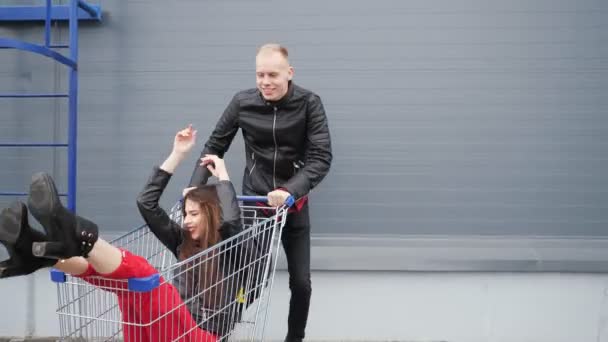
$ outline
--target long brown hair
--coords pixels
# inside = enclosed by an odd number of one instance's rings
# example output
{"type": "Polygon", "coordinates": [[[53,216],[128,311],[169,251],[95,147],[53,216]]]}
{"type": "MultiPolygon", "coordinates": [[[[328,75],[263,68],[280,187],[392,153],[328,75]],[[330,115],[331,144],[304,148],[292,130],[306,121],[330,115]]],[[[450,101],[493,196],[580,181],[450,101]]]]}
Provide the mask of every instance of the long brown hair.
{"type": "MultiPolygon", "coordinates": [[[[205,185],[194,189],[188,192],[184,198],[184,204],[182,208],[182,214],[184,218],[186,217],[185,204],[187,200],[197,203],[200,207],[203,225],[204,225],[202,233],[198,239],[194,240],[189,233],[184,232],[183,237],[183,241],[179,250],[179,260],[185,260],[195,255],[220,242],[221,207],[217,191],[215,186],[205,185]]],[[[221,286],[217,286],[218,281],[222,278],[220,271],[220,262],[216,251],[212,251],[188,264],[189,271],[186,272],[187,286],[190,290],[187,296],[189,298],[194,295],[200,294],[202,290],[205,291],[203,298],[199,298],[207,308],[212,309],[220,303],[213,303],[214,298],[218,298],[216,292],[221,290],[221,286]]]]}
{"type": "Polygon", "coordinates": [[[182,207],[182,217],[186,218],[186,208],[185,203],[189,200],[198,204],[200,208],[204,223],[203,232],[198,240],[193,240],[189,234],[184,234],[184,239],[179,254],[179,259],[182,260],[186,259],[216,244],[220,241],[220,223],[221,209],[216,187],[206,185],[194,189],[188,192],[184,198],[184,204],[182,207]]]}

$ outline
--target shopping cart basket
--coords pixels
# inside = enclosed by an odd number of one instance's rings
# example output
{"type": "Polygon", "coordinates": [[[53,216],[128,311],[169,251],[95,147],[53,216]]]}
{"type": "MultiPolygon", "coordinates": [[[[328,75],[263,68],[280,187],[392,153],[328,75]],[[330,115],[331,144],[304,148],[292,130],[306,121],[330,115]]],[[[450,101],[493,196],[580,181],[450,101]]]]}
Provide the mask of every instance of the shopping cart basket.
{"type": "MultiPolygon", "coordinates": [[[[280,244],[280,235],[286,219],[288,206],[276,208],[260,207],[259,202],[266,202],[266,197],[252,196],[239,196],[244,230],[239,234],[221,242],[183,261],[178,261],[145,225],[134,230],[112,241],[113,245],[143,257],[159,271],[150,277],[124,280],[107,279],[102,277],[73,277],[57,270],[51,270],[51,279],[57,283],[59,324],[62,341],[210,341],[201,337],[200,331],[212,331],[219,341],[260,341],[264,339],[264,329],[269,316],[270,299],[280,244]],[[175,286],[180,292],[180,298],[160,297],[159,291],[154,291],[162,286],[175,286]],[[126,310],[118,305],[117,296],[135,306],[135,310],[126,310]],[[155,308],[161,304],[170,310],[139,310],[138,307],[155,308]],[[176,323],[176,315],[185,312],[183,306],[187,307],[191,317],[178,317],[176,323]],[[188,319],[197,323],[189,325],[179,323],[188,319]]],[[[170,217],[181,225],[181,201],[170,210],[170,217]]]]}

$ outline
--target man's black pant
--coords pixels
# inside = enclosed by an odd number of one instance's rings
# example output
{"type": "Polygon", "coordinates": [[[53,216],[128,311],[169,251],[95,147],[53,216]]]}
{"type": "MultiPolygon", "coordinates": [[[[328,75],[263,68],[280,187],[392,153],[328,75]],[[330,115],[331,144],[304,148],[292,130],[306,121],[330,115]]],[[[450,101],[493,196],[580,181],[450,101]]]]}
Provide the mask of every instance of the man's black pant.
{"type": "Polygon", "coordinates": [[[288,264],[289,280],[289,285],[291,292],[288,321],[288,333],[286,341],[299,341],[304,338],[309,310],[311,294],[310,249],[310,224],[308,203],[306,203],[299,212],[289,213],[281,237],[288,264]]]}

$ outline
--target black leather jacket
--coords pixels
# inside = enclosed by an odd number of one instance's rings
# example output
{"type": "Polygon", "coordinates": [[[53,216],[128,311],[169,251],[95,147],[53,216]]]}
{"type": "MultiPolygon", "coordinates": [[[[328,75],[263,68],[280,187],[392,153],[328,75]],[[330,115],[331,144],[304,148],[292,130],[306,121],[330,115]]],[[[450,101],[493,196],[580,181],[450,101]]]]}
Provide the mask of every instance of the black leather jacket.
{"type": "MultiPolygon", "coordinates": [[[[154,234],[177,258],[179,253],[179,248],[182,243],[184,231],[178,224],[171,220],[168,214],[159,204],[160,198],[172,175],[158,167],[154,167],[153,171],[142,191],[137,198],[137,206],[144,220],[154,234]]],[[[241,215],[240,209],[237,199],[235,189],[230,181],[221,181],[216,186],[216,188],[221,207],[220,229],[220,233],[223,240],[235,235],[242,231],[241,215]]]]}
{"type": "MultiPolygon", "coordinates": [[[[201,155],[215,154],[223,158],[239,128],[242,129],[245,144],[246,160],[243,183],[243,194],[265,195],[269,192],[278,188],[284,188],[297,199],[306,195],[325,177],[330,168],[332,157],[330,134],[324,108],[319,96],[290,82],[287,94],[277,102],[267,102],[256,88],[239,92],[235,95],[219,120],[214,130],[206,143],[201,155]]],[[[191,186],[205,184],[210,174],[206,168],[200,166],[198,160],[190,182],[191,186]]]]}
{"type": "MultiPolygon", "coordinates": [[[[159,200],[172,175],[159,168],[155,167],[144,188],[137,198],[137,205],[141,214],[149,228],[160,241],[179,259],[179,250],[184,238],[184,232],[177,223],[171,220],[167,212],[159,206],[159,200]]],[[[188,307],[193,317],[202,328],[219,336],[224,336],[230,331],[238,320],[239,315],[235,311],[240,312],[241,308],[236,305],[223,305],[227,303],[233,303],[238,291],[238,286],[232,286],[221,294],[222,299],[215,299],[219,304],[220,300],[224,309],[207,319],[204,313],[212,310],[200,304],[200,308],[192,306],[203,301],[192,301],[188,307]]],[[[239,207],[233,185],[228,181],[220,181],[216,187],[221,206],[221,224],[220,233],[223,240],[235,235],[242,231],[242,226],[239,207]]],[[[245,255],[236,255],[228,253],[221,253],[221,272],[225,274],[234,274],[235,264],[246,258],[255,260],[258,250],[249,246],[242,246],[249,249],[245,255]]],[[[180,274],[172,279],[173,284],[178,290],[184,301],[192,296],[192,286],[187,285],[188,272],[194,271],[190,269],[186,272],[176,272],[180,274]]],[[[225,275],[218,275],[219,279],[225,275]]]]}

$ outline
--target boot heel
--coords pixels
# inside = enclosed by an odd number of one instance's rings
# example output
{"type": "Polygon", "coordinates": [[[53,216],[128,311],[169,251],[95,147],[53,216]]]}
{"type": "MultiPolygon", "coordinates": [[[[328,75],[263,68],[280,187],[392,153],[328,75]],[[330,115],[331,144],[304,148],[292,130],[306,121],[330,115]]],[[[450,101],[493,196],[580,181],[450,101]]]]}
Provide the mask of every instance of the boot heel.
{"type": "Polygon", "coordinates": [[[18,202],[15,202],[11,204],[10,208],[3,209],[0,215],[0,241],[10,244],[15,244],[18,238],[21,233],[23,217],[25,215],[27,215],[26,209],[22,208],[22,204],[18,202]]]}
{"type": "Polygon", "coordinates": [[[10,260],[6,260],[2,262],[0,262],[0,278],[4,278],[9,277],[15,273],[17,267],[10,262],[10,260]]]}
{"type": "Polygon", "coordinates": [[[65,247],[64,243],[60,242],[34,242],[32,245],[32,254],[37,257],[43,257],[57,259],[62,259],[65,252],[65,247]]]}

